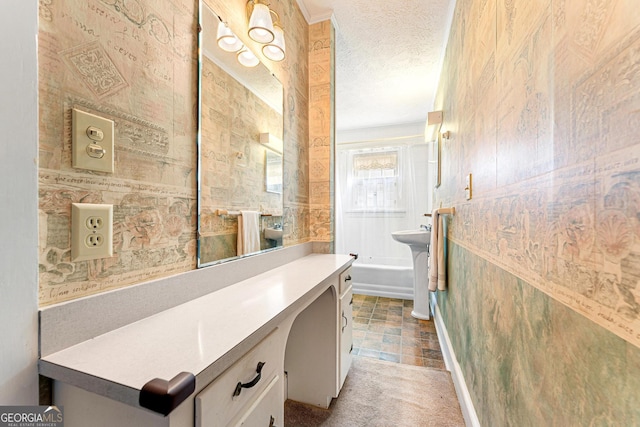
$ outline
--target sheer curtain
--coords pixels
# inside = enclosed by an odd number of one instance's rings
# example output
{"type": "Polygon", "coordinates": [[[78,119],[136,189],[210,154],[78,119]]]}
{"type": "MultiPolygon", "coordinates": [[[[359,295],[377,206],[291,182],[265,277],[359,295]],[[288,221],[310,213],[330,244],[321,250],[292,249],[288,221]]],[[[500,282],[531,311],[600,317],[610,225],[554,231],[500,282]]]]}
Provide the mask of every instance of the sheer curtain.
{"type": "Polygon", "coordinates": [[[411,267],[412,263],[410,251],[407,246],[392,239],[391,233],[398,230],[415,229],[421,224],[427,223],[423,214],[427,212],[427,205],[430,188],[428,184],[428,145],[418,140],[406,140],[381,143],[364,143],[337,145],[336,202],[336,252],[341,253],[350,253],[355,252],[359,254],[359,263],[411,267]]]}

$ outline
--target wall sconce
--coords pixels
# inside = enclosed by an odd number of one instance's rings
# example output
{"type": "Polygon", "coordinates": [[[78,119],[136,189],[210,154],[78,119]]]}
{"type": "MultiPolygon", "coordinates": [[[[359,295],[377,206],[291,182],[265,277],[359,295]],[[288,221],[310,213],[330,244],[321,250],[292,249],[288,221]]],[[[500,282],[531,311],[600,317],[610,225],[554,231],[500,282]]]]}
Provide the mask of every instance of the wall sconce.
{"type": "Polygon", "coordinates": [[[442,133],[442,138],[444,139],[448,139],[446,140],[450,139],[450,131],[446,131],[442,133]]]}
{"type": "Polygon", "coordinates": [[[259,60],[254,54],[254,53],[245,47],[237,53],[237,58],[240,63],[241,64],[246,67],[254,67],[259,64],[259,60]]]}
{"type": "Polygon", "coordinates": [[[257,42],[265,44],[272,42],[275,38],[273,24],[269,7],[266,4],[260,3],[260,0],[249,0],[247,3],[247,12],[249,16],[249,25],[248,34],[250,38],[257,42]]]}
{"type": "Polygon", "coordinates": [[[227,25],[221,19],[218,24],[217,35],[217,43],[220,48],[225,51],[234,53],[240,51],[244,46],[244,45],[227,25]]]}

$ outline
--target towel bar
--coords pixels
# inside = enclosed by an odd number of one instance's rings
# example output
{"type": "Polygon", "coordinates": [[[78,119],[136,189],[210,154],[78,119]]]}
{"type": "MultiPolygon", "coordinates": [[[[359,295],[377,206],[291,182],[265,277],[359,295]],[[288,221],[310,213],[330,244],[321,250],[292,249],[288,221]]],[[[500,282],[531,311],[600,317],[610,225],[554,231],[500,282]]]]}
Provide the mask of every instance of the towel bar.
{"type": "MultiPolygon", "coordinates": [[[[226,215],[232,216],[236,216],[241,214],[241,211],[237,211],[221,209],[216,209],[215,211],[215,215],[219,216],[226,215]]],[[[262,213],[259,214],[262,216],[272,216],[272,214],[262,213]]]]}
{"type": "MultiPolygon", "coordinates": [[[[438,209],[438,213],[441,214],[448,214],[455,215],[455,207],[450,207],[452,208],[442,208],[438,209]]],[[[422,215],[426,217],[432,217],[432,214],[430,213],[426,213],[422,215]]]]}

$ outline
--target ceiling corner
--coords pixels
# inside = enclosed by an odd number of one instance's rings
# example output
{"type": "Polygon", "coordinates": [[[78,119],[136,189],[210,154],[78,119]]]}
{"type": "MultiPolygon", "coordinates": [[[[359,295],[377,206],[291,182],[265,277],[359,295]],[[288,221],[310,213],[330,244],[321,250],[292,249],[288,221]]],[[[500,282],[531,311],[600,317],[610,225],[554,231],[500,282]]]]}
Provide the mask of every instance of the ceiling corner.
{"type": "Polygon", "coordinates": [[[333,12],[332,3],[330,2],[324,4],[320,2],[312,0],[296,0],[299,7],[308,24],[310,25],[329,20],[333,22],[334,26],[338,26],[333,12]]]}
{"type": "Polygon", "coordinates": [[[309,24],[311,19],[311,16],[305,3],[304,0],[296,0],[296,2],[304,17],[307,23],[309,24]]]}
{"type": "Polygon", "coordinates": [[[335,18],[333,12],[333,10],[329,9],[330,10],[322,11],[322,12],[311,15],[309,22],[309,24],[313,24],[329,20],[333,21],[335,26],[335,18]]]}

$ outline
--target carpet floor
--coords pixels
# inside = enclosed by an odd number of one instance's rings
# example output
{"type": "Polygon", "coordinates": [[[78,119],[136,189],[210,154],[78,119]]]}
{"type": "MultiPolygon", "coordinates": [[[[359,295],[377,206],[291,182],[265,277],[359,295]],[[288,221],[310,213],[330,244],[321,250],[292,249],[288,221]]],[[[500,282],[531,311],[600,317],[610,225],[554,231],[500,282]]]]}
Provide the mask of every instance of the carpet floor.
{"type": "Polygon", "coordinates": [[[285,427],[313,427],[317,426],[356,427],[442,427],[465,426],[464,421],[450,374],[444,370],[407,365],[355,356],[347,378],[338,398],[333,400],[328,409],[323,409],[289,400],[285,401],[285,427]]]}

